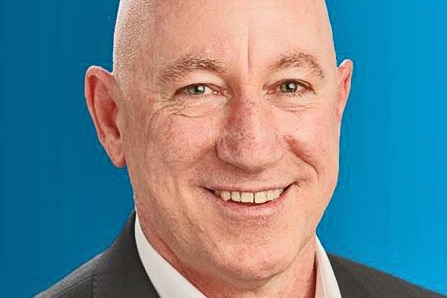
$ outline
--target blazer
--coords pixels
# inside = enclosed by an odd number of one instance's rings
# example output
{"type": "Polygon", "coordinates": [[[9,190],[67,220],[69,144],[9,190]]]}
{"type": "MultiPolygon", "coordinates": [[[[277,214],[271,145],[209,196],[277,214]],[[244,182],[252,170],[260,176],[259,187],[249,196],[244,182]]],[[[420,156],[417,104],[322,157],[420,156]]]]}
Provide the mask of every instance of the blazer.
{"type": "MultiPolygon", "coordinates": [[[[53,297],[73,298],[78,297],[106,298],[121,297],[129,298],[138,297],[160,298],[149,279],[139,257],[136,246],[134,234],[135,213],[133,213],[117,240],[105,251],[83,265],[47,290],[37,295],[36,298],[53,297]]],[[[368,267],[328,253],[329,258],[343,298],[422,298],[447,297],[429,291],[408,283],[400,279],[368,267]]]]}

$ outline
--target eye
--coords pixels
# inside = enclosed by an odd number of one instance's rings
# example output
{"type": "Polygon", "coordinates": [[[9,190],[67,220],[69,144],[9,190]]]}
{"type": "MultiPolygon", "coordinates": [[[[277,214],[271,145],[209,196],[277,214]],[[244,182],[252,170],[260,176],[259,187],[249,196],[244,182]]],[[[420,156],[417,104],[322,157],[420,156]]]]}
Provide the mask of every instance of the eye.
{"type": "Polygon", "coordinates": [[[179,93],[183,93],[184,95],[193,96],[200,96],[212,94],[216,92],[208,86],[204,84],[194,84],[181,88],[179,93]]]}
{"type": "Polygon", "coordinates": [[[273,86],[273,87],[268,93],[270,94],[279,92],[288,95],[292,96],[297,95],[301,95],[309,91],[313,92],[313,90],[312,86],[308,83],[303,81],[297,80],[283,80],[273,86]]]}
{"type": "Polygon", "coordinates": [[[280,84],[280,88],[281,92],[286,93],[293,93],[297,92],[300,87],[300,86],[297,82],[291,81],[287,81],[285,82],[280,84]]]}
{"type": "Polygon", "coordinates": [[[308,85],[307,87],[303,82],[293,81],[287,81],[280,83],[279,88],[282,93],[295,93],[308,89],[308,85]]]}

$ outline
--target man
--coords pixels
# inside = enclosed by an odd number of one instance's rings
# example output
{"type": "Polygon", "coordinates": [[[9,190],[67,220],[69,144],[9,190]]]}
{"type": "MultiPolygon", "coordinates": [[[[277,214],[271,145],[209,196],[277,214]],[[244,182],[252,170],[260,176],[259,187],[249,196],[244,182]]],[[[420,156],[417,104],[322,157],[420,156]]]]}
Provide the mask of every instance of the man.
{"type": "Polygon", "coordinates": [[[340,125],[350,88],[353,65],[348,59],[337,68],[331,28],[324,0],[258,0],[248,1],[176,0],[164,1],[122,0],[120,6],[115,34],[113,74],[94,66],[87,71],[85,92],[88,106],[100,141],[113,163],[120,168],[127,165],[134,194],[136,210],[120,237],[110,248],[43,293],[39,297],[393,297],[441,297],[385,274],[325,253],[315,234],[317,226],[330,200],[337,183],[340,125]]]}

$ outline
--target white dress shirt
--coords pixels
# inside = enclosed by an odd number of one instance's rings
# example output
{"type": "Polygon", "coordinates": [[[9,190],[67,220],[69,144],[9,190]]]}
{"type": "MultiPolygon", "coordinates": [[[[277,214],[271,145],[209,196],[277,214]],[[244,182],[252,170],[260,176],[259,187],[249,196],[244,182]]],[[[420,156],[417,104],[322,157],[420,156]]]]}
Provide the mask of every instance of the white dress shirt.
{"type": "MultiPolygon", "coordinates": [[[[135,236],[138,253],[142,263],[149,278],[161,298],[176,298],[180,297],[197,298],[205,298],[206,296],[202,293],[183,276],[154,249],[143,233],[137,215],[135,223],[135,236]]],[[[316,238],[316,260],[317,270],[316,291],[315,298],[341,298],[341,294],[333,271],[327,255],[317,236],[316,238]]]]}

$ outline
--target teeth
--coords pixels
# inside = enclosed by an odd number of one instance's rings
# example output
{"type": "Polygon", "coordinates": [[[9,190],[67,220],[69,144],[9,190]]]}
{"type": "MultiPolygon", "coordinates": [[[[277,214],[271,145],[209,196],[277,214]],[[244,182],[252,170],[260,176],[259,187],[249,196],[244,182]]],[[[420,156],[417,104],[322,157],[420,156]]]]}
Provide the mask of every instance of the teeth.
{"type": "Polygon", "coordinates": [[[273,199],[276,195],[277,191],[276,193],[276,190],[269,190],[271,191],[267,191],[266,194],[266,199],[269,201],[273,199]]]}
{"type": "Polygon", "coordinates": [[[267,199],[268,201],[273,200],[279,197],[283,191],[283,189],[278,189],[276,190],[271,190],[267,192],[267,199]]]}
{"type": "Polygon", "coordinates": [[[265,203],[267,200],[267,196],[266,192],[258,192],[254,194],[255,198],[255,203],[260,204],[265,203]]]}
{"type": "Polygon", "coordinates": [[[232,192],[231,193],[231,200],[235,201],[236,202],[240,202],[241,200],[241,196],[240,192],[234,191],[232,192]]]}
{"type": "Polygon", "coordinates": [[[231,198],[231,193],[227,191],[222,191],[220,195],[222,199],[223,198],[225,201],[229,201],[231,198]]]}
{"type": "Polygon", "coordinates": [[[254,193],[249,192],[229,191],[215,191],[216,194],[221,197],[225,202],[230,200],[236,202],[255,204],[260,204],[277,199],[282,193],[285,189],[274,189],[276,190],[271,190],[258,192],[254,193]]]}
{"type": "Polygon", "coordinates": [[[246,203],[253,203],[254,196],[253,193],[244,192],[242,193],[241,194],[241,202],[246,203]]]}

